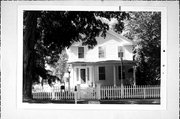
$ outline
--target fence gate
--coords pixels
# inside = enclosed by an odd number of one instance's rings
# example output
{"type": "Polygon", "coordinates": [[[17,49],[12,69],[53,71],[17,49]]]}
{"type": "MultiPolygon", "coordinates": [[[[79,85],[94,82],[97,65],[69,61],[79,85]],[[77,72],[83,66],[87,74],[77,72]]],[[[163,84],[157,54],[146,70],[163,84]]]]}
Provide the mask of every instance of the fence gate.
{"type": "Polygon", "coordinates": [[[96,88],[91,87],[88,87],[84,88],[80,88],[78,91],[78,95],[79,99],[85,100],[86,99],[96,99],[97,95],[96,97],[97,94],[96,91],[96,88]]]}

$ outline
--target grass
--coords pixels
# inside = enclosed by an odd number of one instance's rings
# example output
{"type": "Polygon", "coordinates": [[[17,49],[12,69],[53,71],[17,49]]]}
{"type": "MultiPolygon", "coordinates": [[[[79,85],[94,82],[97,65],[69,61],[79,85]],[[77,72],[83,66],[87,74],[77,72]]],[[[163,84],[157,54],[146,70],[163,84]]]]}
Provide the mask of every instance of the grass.
{"type": "MultiPolygon", "coordinates": [[[[99,101],[101,105],[102,104],[154,104],[152,105],[156,104],[160,104],[160,99],[121,99],[117,100],[78,100],[77,103],[80,104],[88,104],[90,102],[96,101],[95,102],[99,101]]],[[[73,100],[55,100],[45,99],[41,100],[35,99],[30,99],[32,100],[27,100],[23,102],[29,103],[33,103],[40,104],[44,103],[45,104],[49,103],[58,104],[75,104],[75,101],[73,100]]]]}

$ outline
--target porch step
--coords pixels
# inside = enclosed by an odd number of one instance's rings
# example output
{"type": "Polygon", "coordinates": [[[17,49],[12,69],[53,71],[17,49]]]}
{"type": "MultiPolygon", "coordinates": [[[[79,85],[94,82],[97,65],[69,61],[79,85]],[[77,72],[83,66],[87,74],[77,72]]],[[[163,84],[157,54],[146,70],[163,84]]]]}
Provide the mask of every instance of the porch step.
{"type": "Polygon", "coordinates": [[[92,101],[88,101],[88,104],[100,104],[100,101],[94,100],[92,101]]]}

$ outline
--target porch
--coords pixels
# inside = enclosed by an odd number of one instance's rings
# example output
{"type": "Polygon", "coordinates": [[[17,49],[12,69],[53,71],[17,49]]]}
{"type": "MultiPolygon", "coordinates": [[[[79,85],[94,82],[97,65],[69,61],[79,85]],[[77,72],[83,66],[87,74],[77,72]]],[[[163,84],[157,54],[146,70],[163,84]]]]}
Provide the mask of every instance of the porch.
{"type": "Polygon", "coordinates": [[[70,76],[70,82],[68,82],[70,86],[72,88],[77,85],[81,85],[81,87],[95,87],[96,84],[100,84],[103,86],[111,85],[112,86],[130,85],[136,85],[136,78],[135,74],[136,70],[135,63],[134,61],[125,60],[122,62],[119,60],[106,60],[108,61],[89,62],[71,62],[69,63],[71,67],[70,76]]]}

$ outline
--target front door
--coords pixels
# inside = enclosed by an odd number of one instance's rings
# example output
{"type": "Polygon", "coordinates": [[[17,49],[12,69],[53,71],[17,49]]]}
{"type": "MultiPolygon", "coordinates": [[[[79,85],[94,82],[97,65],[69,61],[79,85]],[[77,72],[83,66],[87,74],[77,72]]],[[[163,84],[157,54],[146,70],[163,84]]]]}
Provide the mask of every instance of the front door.
{"type": "Polygon", "coordinates": [[[77,83],[78,84],[80,84],[82,88],[83,87],[88,87],[91,83],[90,76],[91,78],[90,73],[90,68],[88,67],[77,67],[76,69],[77,83]]]}
{"type": "Polygon", "coordinates": [[[86,84],[86,69],[85,68],[81,68],[80,71],[80,80],[81,84],[86,84]]]}

